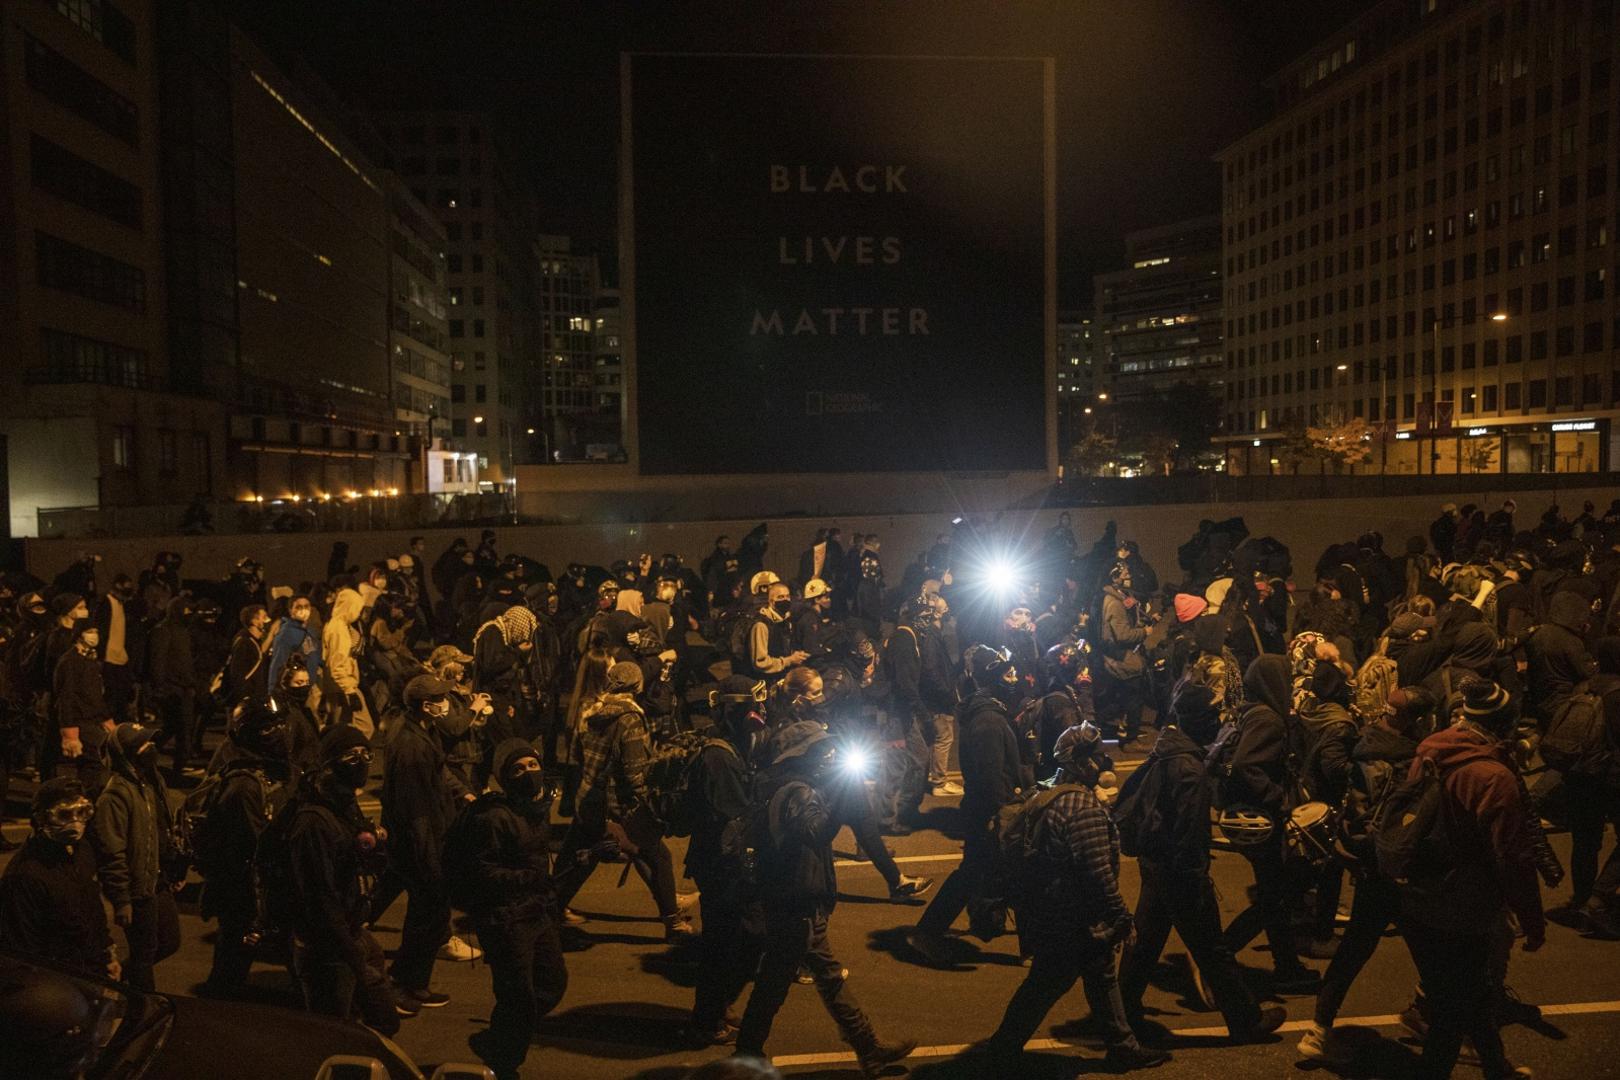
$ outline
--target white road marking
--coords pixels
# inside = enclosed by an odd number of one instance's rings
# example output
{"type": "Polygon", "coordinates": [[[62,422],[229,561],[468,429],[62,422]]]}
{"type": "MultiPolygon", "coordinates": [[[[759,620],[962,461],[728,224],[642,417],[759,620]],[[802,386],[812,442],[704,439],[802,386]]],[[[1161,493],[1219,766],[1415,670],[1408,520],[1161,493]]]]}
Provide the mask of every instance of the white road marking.
{"type": "MultiPolygon", "coordinates": [[[[897,864],[928,862],[960,862],[963,854],[959,851],[954,853],[947,853],[936,855],[920,855],[898,856],[892,860],[897,864]]],[[[865,860],[849,860],[835,860],[835,867],[872,867],[872,862],[865,860]]]]}
{"type": "MultiPolygon", "coordinates": [[[[777,1067],[792,1067],[843,1064],[857,1061],[854,1053],[848,1051],[772,1056],[777,1067]]],[[[1580,1015],[1620,1013],[1620,1001],[1589,1002],[1541,1005],[1543,1016],[1580,1015]]],[[[1399,1015],[1387,1014],[1355,1017],[1340,1017],[1337,1026],[1380,1027],[1400,1025],[1399,1015]]],[[[920,1046],[907,1059],[956,1057],[967,1050],[971,1044],[920,1046]]],[[[1052,1039],[1035,1039],[1025,1043],[1025,1051],[1075,1050],[1076,1043],[1052,1039]]],[[[1220,1026],[1170,1029],[1173,1035],[1183,1037],[1218,1037],[1227,1035],[1227,1028],[1220,1026]]],[[[1279,1033],[1301,1032],[1311,1026],[1311,1020],[1286,1022],[1278,1029],[1279,1033]]]]}

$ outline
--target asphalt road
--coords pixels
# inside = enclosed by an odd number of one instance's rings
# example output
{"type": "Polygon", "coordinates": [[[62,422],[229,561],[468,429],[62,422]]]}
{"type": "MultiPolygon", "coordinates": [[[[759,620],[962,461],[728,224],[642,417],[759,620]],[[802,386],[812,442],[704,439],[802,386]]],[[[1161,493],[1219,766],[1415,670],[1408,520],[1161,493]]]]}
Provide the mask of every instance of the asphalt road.
{"type": "MultiPolygon", "coordinates": [[[[543,1023],[523,1075],[530,1077],[674,1080],[689,1066],[726,1053],[682,1049],[679,1032],[691,1000],[694,957],[666,948],[651,899],[634,874],[619,888],[618,867],[600,867],[574,904],[591,921],[569,935],[570,986],[562,1006],[543,1023]]],[[[915,1038],[921,1047],[907,1064],[920,1080],[982,1076],[952,1059],[963,1046],[989,1035],[1023,974],[1011,935],[987,945],[963,938],[969,969],[946,974],[917,966],[897,939],[922,908],[891,904],[875,869],[850,859],[854,843],[846,831],[837,843],[842,900],[832,918],[830,937],[857,994],[885,1036],[915,1038]]],[[[1537,1029],[1510,1027],[1505,1036],[1513,1061],[1533,1067],[1538,1078],[1620,1077],[1620,944],[1590,941],[1561,926],[1551,926],[1546,947],[1538,954],[1515,953],[1509,981],[1524,999],[1543,1005],[1547,1017],[1537,1029]]],[[[1314,1003],[1309,995],[1285,998],[1290,1023],[1273,1043],[1244,1047],[1226,1046],[1219,1014],[1188,1006],[1185,954],[1174,936],[1147,1002],[1158,1021],[1176,1033],[1173,1062],[1152,1074],[1164,1078],[1293,1076],[1297,1068],[1294,1045],[1314,1003]]],[[[1359,1026],[1360,1061],[1346,1076],[1393,1078],[1409,1075],[1414,1055],[1395,1016],[1410,1000],[1415,971],[1399,938],[1386,941],[1350,993],[1340,1022],[1359,1026]]],[[[434,982],[452,1001],[405,1022],[397,1041],[428,1071],[440,1061],[474,1061],[465,1039],[484,1025],[491,1002],[488,969],[481,963],[439,963],[434,982]]],[[[781,1070],[797,1077],[852,1078],[861,1075],[812,987],[795,987],[775,1026],[769,1048],[781,1070]]],[[[1067,1077],[1101,1070],[1101,1047],[1084,1031],[1085,1000],[1078,986],[1050,1015],[1019,1076],[1067,1077]]],[[[189,909],[182,914],[183,950],[157,969],[160,990],[187,994],[207,974],[212,930],[189,909]]],[[[959,858],[959,844],[932,828],[890,842],[904,872],[944,879],[959,858]]],[[[1241,857],[1219,852],[1214,873],[1227,918],[1244,905],[1249,876],[1241,857]]],[[[261,965],[254,970],[254,989],[270,1002],[291,1002],[293,990],[285,971],[261,965]]],[[[1267,954],[1254,946],[1240,957],[1259,992],[1266,993],[1267,954]]],[[[404,906],[402,898],[376,928],[385,948],[396,944],[404,906]]],[[[931,825],[952,826],[955,800],[930,800],[926,807],[931,825]]],[[[1122,883],[1129,902],[1138,890],[1134,864],[1126,859],[1122,883]]],[[[1462,1065],[1457,1076],[1480,1075],[1476,1066],[1462,1065]]],[[[1567,858],[1567,836],[1554,841],[1567,858]]]]}

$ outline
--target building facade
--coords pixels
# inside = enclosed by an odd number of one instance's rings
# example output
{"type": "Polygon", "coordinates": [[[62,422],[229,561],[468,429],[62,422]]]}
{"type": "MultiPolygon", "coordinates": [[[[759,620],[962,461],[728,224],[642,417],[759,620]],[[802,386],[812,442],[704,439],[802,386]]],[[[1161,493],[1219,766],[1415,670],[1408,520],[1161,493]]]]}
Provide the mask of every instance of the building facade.
{"type": "Polygon", "coordinates": [[[1276,117],[1218,155],[1224,178],[1223,231],[1226,286],[1225,422],[1230,472],[1261,473],[1299,466],[1287,451],[1314,427],[1363,424],[1370,452],[1355,471],[1427,474],[1603,471],[1613,467],[1620,402],[1620,306],[1615,289],[1617,104],[1615,73],[1620,43],[1613,0],[1389,0],[1275,76],[1276,117]]]}
{"type": "Polygon", "coordinates": [[[1181,383],[1196,383],[1218,388],[1223,375],[1221,249],[1221,218],[1212,215],[1129,234],[1126,238],[1128,268],[1095,277],[1095,320],[1102,339],[1109,393],[1121,401],[1151,397],[1181,383]]]}
{"type": "MultiPolygon", "coordinates": [[[[395,420],[414,446],[435,450],[434,440],[448,434],[450,423],[450,360],[448,352],[448,292],[446,282],[446,235],[442,223],[416,199],[398,177],[391,172],[383,174],[389,213],[389,351],[392,368],[392,390],[395,420]]],[[[414,469],[409,478],[413,490],[426,490],[426,474],[414,469]]]]}
{"type": "Polygon", "coordinates": [[[627,445],[626,429],[627,421],[626,377],[622,345],[622,327],[620,295],[617,289],[600,289],[594,300],[593,335],[593,384],[595,392],[594,410],[599,422],[593,442],[616,461],[624,458],[627,445]]]}
{"type": "Polygon", "coordinates": [[[595,420],[599,413],[594,325],[596,300],[601,285],[597,256],[573,252],[570,237],[542,233],[536,241],[541,352],[540,381],[534,388],[536,407],[527,418],[549,444],[549,461],[585,461],[588,446],[597,445],[595,420]]]}
{"type": "Polygon", "coordinates": [[[1056,398],[1059,455],[1066,453],[1083,432],[1087,417],[1092,415],[1100,393],[1106,393],[1107,383],[1097,329],[1089,311],[1070,311],[1059,314],[1057,325],[1057,360],[1053,392],[1056,398]]]}
{"type": "Polygon", "coordinates": [[[475,113],[446,111],[376,114],[377,125],[390,150],[390,163],[416,199],[443,223],[447,298],[446,349],[450,366],[449,434],[468,452],[475,454],[481,478],[502,485],[514,479],[513,462],[531,460],[525,418],[530,382],[538,377],[535,315],[534,202],[526,187],[516,180],[495,141],[489,117],[475,113]]]}
{"type": "Polygon", "coordinates": [[[157,6],[149,0],[89,0],[83,3],[6,4],[0,11],[0,457],[10,509],[2,528],[14,535],[35,535],[40,510],[188,501],[223,484],[222,408],[176,374],[167,340],[158,85],[156,77],[157,6]]]}

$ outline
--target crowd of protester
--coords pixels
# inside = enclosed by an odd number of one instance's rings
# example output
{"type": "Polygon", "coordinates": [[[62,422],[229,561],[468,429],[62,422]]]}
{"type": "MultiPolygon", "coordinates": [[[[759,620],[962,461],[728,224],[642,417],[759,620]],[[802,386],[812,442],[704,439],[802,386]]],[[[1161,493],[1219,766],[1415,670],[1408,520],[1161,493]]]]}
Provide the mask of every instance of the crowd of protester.
{"type": "Polygon", "coordinates": [[[812,983],[866,1075],[880,1075],[915,1046],[880,1036],[828,943],[837,885],[831,842],[847,826],[898,904],[929,904],[906,938],[911,960],[947,971],[959,964],[958,918],[985,941],[1014,929],[1027,974],[996,1030],[968,1053],[1009,1069],[1058,999],[1081,981],[1113,1068],[1148,1068],[1171,1059],[1141,1000],[1172,927],[1190,951],[1199,992],[1239,1043],[1265,1039],[1285,1013],[1261,1002],[1234,957],[1263,932],[1271,953],[1270,995],[1315,994],[1315,1017],[1297,1049],[1309,1062],[1348,1065],[1334,1021],[1352,983],[1393,925],[1408,946],[1418,977],[1402,1022],[1423,1040],[1422,1075],[1447,1077],[1467,1040],[1490,1078],[1529,1075],[1505,1060],[1499,1028],[1539,1016],[1507,983],[1514,942],[1539,950],[1550,917],[1595,940],[1620,941],[1620,854],[1599,864],[1607,828],[1620,826],[1620,502],[1568,519],[1555,505],[1526,529],[1511,501],[1493,512],[1447,504],[1432,525],[1391,552],[1376,532],[1331,546],[1308,568],[1277,538],[1249,536],[1241,520],[1201,522],[1164,579],[1112,522],[1087,546],[1064,516],[1039,536],[961,519],[891,578],[879,537],[822,529],[785,580],[770,569],[768,527],[716,543],[694,566],[673,554],[551,569],[499,546],[494,531],[358,567],[341,541],[306,581],[272,583],[248,556],[223,580],[188,579],[175,551],[109,580],[89,553],[47,583],[16,574],[0,578],[0,805],[17,777],[32,782],[31,833],[0,876],[0,948],[147,990],[181,941],[176,895],[200,879],[199,914],[218,925],[206,995],[242,996],[255,963],[287,964],[309,1010],[358,1020],[383,1033],[449,999],[432,985],[436,963],[485,958],[494,1007],[471,1047],[501,1077],[518,1075],[539,1020],[566,997],[565,930],[587,926],[570,901],[600,862],[626,864],[646,886],[670,944],[698,955],[690,1040],[764,1060],[774,1017],[795,982],[812,983]],[[963,859],[943,884],[901,873],[883,840],[922,828],[926,798],[960,799],[963,859]],[[1223,925],[1210,873],[1213,846],[1238,852],[1253,870],[1249,907],[1223,925]],[[404,894],[402,941],[389,963],[369,927],[404,894]],[[1573,834],[1567,891],[1544,912],[1542,890],[1564,890],[1565,869],[1544,834],[1550,820],[1573,834]],[[1120,857],[1137,859],[1142,883],[1133,913],[1118,888],[1120,857]],[[1147,756],[1119,785],[1113,755],[1147,756]],[[687,839],[679,867],[668,840],[687,839]]]}

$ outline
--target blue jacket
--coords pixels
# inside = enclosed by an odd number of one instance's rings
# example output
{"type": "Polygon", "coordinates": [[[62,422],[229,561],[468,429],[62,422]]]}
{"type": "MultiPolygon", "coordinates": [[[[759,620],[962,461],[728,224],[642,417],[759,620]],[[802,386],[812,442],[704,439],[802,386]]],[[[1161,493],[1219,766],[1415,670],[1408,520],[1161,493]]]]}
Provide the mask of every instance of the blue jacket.
{"type": "Polygon", "coordinates": [[[320,636],[312,632],[306,625],[287,616],[280,620],[271,649],[268,676],[268,685],[272,690],[280,685],[279,681],[282,671],[290,656],[297,652],[304,654],[312,685],[318,685],[322,667],[322,649],[320,636]]]}

